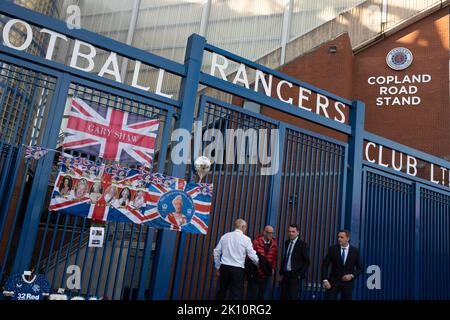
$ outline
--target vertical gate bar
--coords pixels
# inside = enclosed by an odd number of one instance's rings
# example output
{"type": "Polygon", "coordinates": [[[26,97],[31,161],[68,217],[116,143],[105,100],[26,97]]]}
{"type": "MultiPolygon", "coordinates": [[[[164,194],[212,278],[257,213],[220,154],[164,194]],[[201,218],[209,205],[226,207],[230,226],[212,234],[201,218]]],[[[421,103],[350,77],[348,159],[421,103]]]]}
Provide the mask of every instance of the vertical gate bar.
{"type": "Polygon", "coordinates": [[[327,223],[326,219],[327,215],[327,209],[328,189],[329,183],[328,179],[329,175],[329,171],[330,159],[332,155],[332,144],[328,142],[324,141],[325,145],[325,152],[323,165],[322,178],[322,186],[320,194],[320,200],[319,205],[321,202],[319,230],[318,241],[315,245],[317,248],[317,264],[316,268],[317,276],[317,283],[315,287],[315,292],[318,293],[321,289],[321,278],[320,274],[321,262],[323,256],[324,248],[326,245],[325,241],[321,242],[326,238],[327,228],[326,229],[327,223]]]}
{"type": "MultiPolygon", "coordinates": [[[[213,235],[215,230],[213,227],[216,221],[220,221],[220,214],[218,219],[216,216],[217,207],[215,205],[211,205],[211,213],[208,230],[209,230],[209,238],[206,243],[207,236],[204,237],[202,249],[203,248],[202,254],[199,261],[203,261],[204,252],[209,258],[211,255],[211,244],[214,238],[213,235]],[[207,249],[205,251],[205,241],[207,249]]],[[[214,185],[214,192],[213,197],[214,203],[216,203],[218,190],[220,185],[223,162],[223,155],[221,158],[219,153],[216,152],[211,174],[211,181],[214,185]],[[217,166],[219,166],[219,172],[217,172],[217,166]],[[216,172],[217,174],[217,180],[216,177],[216,172]]],[[[215,110],[211,113],[209,110],[205,116],[206,104],[205,96],[201,96],[199,110],[197,117],[197,121],[203,121],[206,117],[205,126],[206,131],[210,128],[209,119],[211,115],[212,120],[211,123],[212,123],[211,127],[216,127],[220,128],[221,118],[220,116],[217,123],[215,119],[215,110]]],[[[202,286],[200,286],[200,281],[197,281],[197,297],[201,296],[198,292],[202,291],[202,299],[206,299],[206,289],[210,274],[211,266],[207,257],[205,264],[200,264],[199,273],[200,274],[204,275],[202,286]]],[[[216,141],[216,148],[217,150],[219,141],[216,141]]]]}
{"type": "MultiPolygon", "coordinates": [[[[96,284],[94,296],[98,296],[102,278],[103,272],[102,272],[106,255],[106,254],[108,250],[108,241],[110,232],[110,228],[113,223],[114,222],[108,222],[107,230],[106,230],[103,247],[102,246],[103,252],[101,256],[100,264],[98,273],[99,275],[97,279],[97,284],[96,284]]],[[[109,265],[111,265],[111,259],[113,256],[113,252],[111,249],[111,253],[109,257],[109,261],[110,261],[109,265]]],[[[116,237],[117,229],[116,227],[115,229],[113,239],[113,243],[116,237]]],[[[108,283],[109,275],[109,269],[108,272],[108,276],[107,274],[106,284],[108,283]]],[[[95,269],[95,265],[93,264],[91,269],[95,269]]],[[[107,291],[105,290],[103,295],[107,295],[107,291]]],[[[116,226],[117,227],[117,222],[115,222],[116,226]]]]}
{"type": "MultiPolygon", "coordinates": [[[[241,141],[237,141],[237,143],[234,143],[234,151],[235,159],[237,166],[233,162],[233,169],[232,171],[235,178],[231,179],[229,189],[229,194],[234,194],[231,203],[233,208],[236,203],[237,193],[238,188],[234,188],[232,187],[238,184],[239,174],[241,170],[241,164],[239,159],[238,150],[239,150],[238,145],[241,141]],[[235,183],[232,183],[234,179],[235,183]],[[234,193],[231,192],[234,190],[234,193]]],[[[245,219],[245,216],[243,217],[238,216],[238,213],[231,209],[232,214],[231,215],[231,221],[230,225],[234,226],[233,225],[233,221],[238,218],[244,218],[248,224],[248,219],[245,219]]],[[[238,129],[239,124],[241,119],[239,113],[236,120],[232,121],[233,125],[233,128],[238,129]]],[[[230,202],[227,202],[226,211],[228,212],[230,202]]],[[[225,229],[229,226],[225,226],[224,233],[232,230],[225,229]]],[[[258,203],[259,195],[257,193],[257,199],[256,203],[258,203]]],[[[235,114],[236,117],[236,113],[235,114]]]]}
{"type": "Polygon", "coordinates": [[[327,184],[327,193],[325,211],[325,227],[326,227],[323,241],[323,245],[322,258],[327,252],[333,232],[331,228],[332,224],[331,222],[332,214],[332,209],[333,189],[334,185],[333,183],[334,177],[335,165],[337,154],[336,145],[331,145],[330,152],[328,167],[328,176],[326,186],[327,184]]]}
{"type": "Polygon", "coordinates": [[[124,274],[122,281],[122,285],[120,295],[120,299],[123,299],[124,295],[124,291],[126,283],[128,270],[129,263],[131,251],[132,244],[134,236],[135,224],[131,224],[131,228],[130,235],[127,252],[127,256],[125,260],[126,261],[124,270],[123,274],[124,274]]]}
{"type": "MultiPolygon", "coordinates": [[[[257,218],[258,216],[265,217],[267,213],[263,211],[266,197],[264,179],[260,169],[257,176],[259,176],[258,180],[258,184],[257,191],[258,189],[257,195],[255,212],[253,215],[254,219],[254,223],[253,221],[254,226],[253,228],[255,229],[257,218]],[[261,194],[261,191],[263,191],[263,194],[261,194]]],[[[252,230],[253,235],[257,235],[256,234],[255,230],[252,230]]],[[[267,140],[267,137],[263,138],[267,140]]],[[[258,167],[257,165],[254,167],[258,167]]],[[[255,237],[251,237],[252,239],[255,237]]],[[[251,234],[248,235],[251,236],[251,234]]]]}
{"type": "MultiPolygon", "coordinates": [[[[90,265],[91,269],[90,267],[89,277],[88,280],[87,291],[86,295],[91,295],[91,287],[93,274],[95,270],[95,265],[97,261],[98,247],[95,247],[92,259],[92,263],[90,265]]],[[[86,250],[89,250],[87,247],[86,250]]],[[[107,242],[107,240],[105,239],[106,241],[104,242],[107,242]]]]}
{"type": "Polygon", "coordinates": [[[365,106],[363,102],[359,101],[353,101],[350,111],[350,117],[349,121],[352,128],[352,133],[349,137],[349,159],[348,164],[350,168],[350,176],[347,189],[346,212],[346,217],[344,223],[345,227],[350,230],[353,239],[359,243],[360,239],[359,234],[361,207],[361,189],[362,167],[362,162],[364,135],[365,106]]]}
{"type": "Polygon", "coordinates": [[[293,160],[292,154],[294,141],[293,140],[293,133],[289,130],[287,138],[285,170],[284,175],[285,188],[283,191],[283,197],[285,197],[285,200],[282,206],[282,210],[285,217],[285,224],[283,230],[283,234],[279,233],[280,241],[280,248],[284,249],[284,241],[288,227],[291,223],[295,223],[292,220],[292,214],[289,208],[290,195],[291,185],[291,178],[292,158],[293,160]]]}
{"type": "MultiPolygon", "coordinates": [[[[389,192],[387,184],[388,184],[388,179],[382,175],[381,179],[382,187],[382,195],[380,198],[381,216],[380,231],[383,245],[384,244],[388,243],[388,236],[387,231],[389,227],[389,206],[387,202],[388,200],[388,192],[389,192]]],[[[388,280],[387,283],[391,283],[392,278],[390,272],[389,258],[387,256],[386,252],[382,250],[383,246],[379,243],[377,243],[378,249],[381,255],[381,260],[385,269],[385,274],[387,273],[388,280]]],[[[391,293],[385,290],[385,298],[389,297],[391,293]]],[[[395,291],[395,288],[390,290],[388,291],[395,291]]]]}
{"type": "Polygon", "coordinates": [[[57,251],[56,262],[55,260],[54,267],[52,281],[51,287],[53,288],[56,281],[57,274],[56,274],[58,267],[60,256],[64,242],[66,232],[67,228],[68,221],[69,219],[69,215],[66,214],[64,218],[64,224],[62,232],[60,241],[59,248],[57,251]]]}
{"type": "MultiPolygon", "coordinates": [[[[393,180],[389,179],[390,178],[385,178],[385,182],[386,198],[385,207],[386,217],[385,234],[386,243],[388,243],[391,245],[395,245],[395,238],[392,234],[393,230],[395,210],[393,206],[392,200],[393,188],[393,180]]],[[[393,287],[394,281],[395,276],[394,275],[395,270],[393,266],[392,255],[385,251],[384,252],[388,268],[388,273],[391,279],[390,283],[393,290],[389,290],[388,293],[389,296],[396,296],[400,288],[393,287]]]]}
{"type": "MultiPolygon", "coordinates": [[[[191,132],[193,123],[197,93],[203,57],[203,52],[206,41],[204,37],[194,34],[189,37],[186,50],[186,54],[184,63],[186,67],[186,77],[183,78],[180,90],[180,95],[182,102],[181,115],[178,121],[178,128],[183,128],[191,132]]],[[[169,286],[171,279],[171,272],[166,271],[172,270],[173,256],[169,254],[175,247],[176,236],[175,232],[166,230],[161,230],[158,234],[157,248],[152,270],[152,277],[150,293],[150,298],[156,300],[169,298],[171,294],[169,286]]],[[[177,255],[175,258],[175,276],[173,280],[173,287],[177,288],[179,284],[181,266],[180,262],[184,247],[184,243],[179,242],[177,255]]],[[[171,175],[181,178],[185,178],[186,168],[186,164],[181,164],[172,167],[171,175]]],[[[176,294],[173,298],[178,298],[176,294]]]]}
{"type": "MultiPolygon", "coordinates": [[[[387,243],[391,244],[393,249],[395,247],[395,243],[397,240],[397,235],[394,235],[395,220],[397,215],[395,205],[393,201],[397,186],[396,182],[390,178],[386,178],[386,189],[387,195],[386,210],[387,230],[386,235],[386,239],[387,243]]],[[[398,298],[400,290],[397,286],[395,289],[395,277],[397,276],[396,272],[395,263],[395,259],[391,253],[385,251],[385,255],[388,267],[388,271],[391,278],[391,285],[394,289],[389,291],[390,299],[398,298]]]]}
{"type": "Polygon", "coordinates": [[[138,238],[136,242],[135,256],[134,257],[132,270],[130,282],[130,289],[128,297],[128,300],[132,300],[132,295],[134,286],[133,284],[136,271],[137,261],[139,257],[140,245],[142,237],[142,232],[143,226],[141,225],[140,224],[139,229],[138,238]]]}
{"type": "MultiPolygon", "coordinates": [[[[150,262],[151,254],[152,250],[153,236],[154,230],[148,226],[146,240],[144,246],[142,261],[141,266],[141,270],[139,280],[138,290],[137,297],[138,300],[145,300],[145,291],[148,278],[148,269],[150,262]]],[[[109,275],[109,269],[108,272],[109,275]]]]}
{"type": "MultiPolygon", "coordinates": [[[[345,225],[345,221],[347,204],[347,200],[349,196],[349,191],[347,188],[348,179],[349,151],[349,146],[348,144],[343,147],[343,154],[340,154],[340,164],[342,164],[342,168],[338,173],[340,183],[339,190],[343,193],[341,194],[339,193],[341,201],[340,202],[340,212],[336,213],[339,215],[342,227],[346,226],[345,225]]],[[[362,169],[364,167],[361,167],[361,171],[362,169]]],[[[362,176],[362,171],[361,174],[362,176]]]]}
{"type": "Polygon", "coordinates": [[[297,197],[296,212],[299,216],[299,221],[297,217],[299,228],[299,230],[303,230],[303,213],[301,210],[301,204],[303,201],[302,195],[302,191],[304,187],[305,178],[304,175],[304,169],[306,161],[306,154],[304,159],[304,155],[305,151],[304,136],[302,133],[298,132],[297,135],[298,143],[300,148],[300,158],[299,173],[298,177],[299,181],[297,191],[298,199],[297,197]]]}
{"type": "MultiPolygon", "coordinates": [[[[84,218],[82,218],[82,224],[78,241],[74,263],[77,267],[79,267],[78,264],[79,255],[81,248],[81,247],[83,244],[83,238],[85,230],[86,223],[86,219],[84,218]]],[[[81,292],[82,288],[80,287],[79,289],[81,294],[81,292]]],[[[87,250],[86,248],[85,250],[87,250]]],[[[82,273],[81,274],[82,276],[82,273]]]]}
{"type": "Polygon", "coordinates": [[[53,255],[53,250],[55,242],[58,229],[59,220],[61,215],[58,211],[56,214],[56,221],[53,225],[53,234],[51,242],[49,251],[48,252],[47,262],[45,270],[45,274],[48,274],[50,264],[52,255],[53,255]]]}
{"type": "MultiPolygon", "coordinates": [[[[401,199],[408,194],[403,195],[403,191],[405,186],[401,186],[395,193],[395,207],[397,211],[397,218],[395,222],[395,235],[397,235],[396,240],[395,252],[399,252],[395,256],[397,263],[395,263],[396,268],[398,273],[401,268],[401,264],[405,264],[404,268],[403,270],[407,269],[407,262],[401,259],[401,253],[402,235],[402,226],[401,222],[403,217],[405,214],[404,208],[401,205],[401,199]]],[[[400,277],[397,277],[398,284],[400,281],[400,277]]],[[[405,289],[408,290],[409,288],[405,289]]]]}
{"type": "MultiPolygon", "coordinates": [[[[47,219],[45,225],[44,231],[41,242],[41,245],[37,262],[36,263],[36,270],[39,271],[40,269],[40,265],[45,244],[48,231],[48,226],[50,221],[51,211],[47,211],[47,219]]],[[[1,278],[1,274],[0,272],[0,276],[1,278]]]]}
{"type": "MultiPolygon", "coordinates": [[[[313,224],[313,215],[311,211],[312,207],[313,196],[315,191],[315,181],[312,181],[312,173],[314,169],[315,171],[317,160],[317,142],[315,137],[310,137],[311,147],[311,153],[309,173],[308,186],[308,190],[306,210],[305,215],[306,213],[306,224],[305,222],[306,227],[305,234],[301,235],[303,237],[304,241],[310,244],[312,242],[308,239],[311,239],[313,224]]],[[[315,174],[314,177],[315,180],[315,174]]]]}
{"type": "MultiPolygon", "coordinates": [[[[126,231],[127,223],[122,223],[122,229],[121,242],[119,251],[118,260],[114,277],[113,287],[112,291],[111,298],[113,301],[115,299],[116,293],[117,280],[121,270],[122,261],[122,257],[125,239],[126,237],[126,231]]],[[[104,289],[104,294],[107,295],[108,293],[105,287],[104,289]]],[[[120,297],[120,295],[118,299],[122,298],[120,297]]],[[[124,277],[126,276],[125,274],[124,277]]]]}
{"type": "MultiPolygon", "coordinates": [[[[242,170],[242,174],[237,174],[236,177],[242,179],[242,183],[236,183],[236,190],[241,185],[241,189],[239,199],[239,204],[237,207],[237,216],[246,216],[247,212],[242,213],[241,207],[243,203],[242,199],[244,192],[245,178],[247,174],[248,170],[247,169],[250,165],[247,160],[249,159],[248,155],[251,147],[250,144],[250,137],[247,144],[244,137],[242,140],[237,142],[241,144],[241,150],[244,154],[244,161],[242,170]],[[247,147],[248,144],[248,149],[247,147]]],[[[254,124],[255,120],[251,116],[243,115],[239,115],[242,121],[241,126],[243,130],[248,129],[246,130],[255,129],[250,125],[257,126],[254,124]],[[244,127],[247,126],[247,128],[244,127]]],[[[248,232],[254,228],[250,228],[250,221],[248,221],[248,232]]]]}
{"type": "Polygon", "coordinates": [[[249,211],[245,211],[247,212],[254,213],[252,214],[257,215],[257,205],[258,199],[256,202],[255,199],[255,191],[258,196],[259,189],[256,186],[257,179],[258,175],[258,165],[254,166],[252,171],[253,175],[252,187],[252,191],[251,196],[252,202],[251,202],[249,211]]]}
{"type": "MultiPolygon", "coordinates": [[[[260,213],[256,213],[254,216],[254,228],[253,234],[252,241],[259,235],[263,233],[264,228],[267,223],[267,218],[269,213],[270,207],[270,181],[271,183],[270,175],[266,174],[263,174],[263,168],[262,163],[266,163],[268,158],[268,151],[269,152],[273,153],[270,142],[272,133],[271,129],[273,129],[273,124],[262,119],[254,119],[255,123],[255,127],[257,131],[256,154],[256,159],[258,158],[258,144],[261,151],[262,150],[261,146],[262,142],[267,148],[267,154],[265,151],[259,162],[258,159],[257,162],[252,166],[256,167],[259,173],[261,182],[260,192],[261,196],[261,206],[260,213]],[[259,134],[261,129],[265,129],[267,134],[260,138],[259,134]]],[[[249,180],[250,170],[246,174],[249,180]]]]}
{"type": "MultiPolygon", "coordinates": [[[[84,248],[84,252],[83,263],[81,268],[82,268],[81,272],[82,276],[82,280],[84,279],[84,275],[86,266],[86,262],[87,262],[89,258],[88,258],[90,254],[90,250],[88,246],[85,245],[84,248]]],[[[87,219],[86,217],[82,218],[86,221],[87,219]]],[[[86,295],[87,293],[89,291],[86,291],[86,295]]],[[[90,230],[89,228],[88,230],[90,230]]],[[[83,285],[82,286],[83,288],[83,285]]]]}
{"type": "MultiPolygon", "coordinates": [[[[361,221],[361,230],[360,235],[361,239],[359,248],[362,260],[363,265],[365,265],[367,261],[366,259],[367,255],[365,251],[365,246],[367,242],[367,232],[366,226],[369,225],[370,217],[367,212],[367,204],[370,200],[370,194],[371,190],[370,186],[367,181],[367,172],[363,167],[362,186],[362,201],[361,206],[362,210],[361,221]]],[[[358,285],[356,286],[357,292],[356,299],[363,299],[364,286],[362,285],[363,281],[359,281],[358,285]]]]}
{"type": "MultiPolygon", "coordinates": [[[[203,236],[202,241],[202,249],[199,261],[199,269],[198,273],[199,277],[203,275],[203,281],[197,279],[196,283],[196,287],[195,292],[199,298],[201,294],[204,298],[204,292],[206,291],[204,287],[208,281],[207,272],[209,269],[210,263],[209,265],[211,255],[209,250],[210,250],[210,244],[212,239],[213,239],[212,235],[213,229],[212,227],[216,218],[211,205],[210,228],[209,226],[210,234],[208,243],[207,240],[207,235],[203,236]],[[202,263],[205,253],[206,255],[206,263],[202,263]],[[201,289],[200,285],[202,281],[203,286],[201,289]],[[205,266],[205,272],[203,272],[203,266],[205,266]],[[205,247],[209,248],[206,251],[205,248],[205,247]]],[[[210,183],[214,184],[213,188],[215,192],[213,193],[217,195],[217,188],[220,184],[220,176],[217,177],[217,181],[215,178],[217,165],[215,162],[212,167],[211,175],[211,179],[210,183]]],[[[216,141],[216,150],[218,146],[218,141],[216,141]]],[[[207,118],[208,120],[210,115],[208,114],[207,118]]],[[[207,119],[206,123],[207,125],[209,122],[207,119]]],[[[216,154],[216,160],[217,158],[217,152],[216,154]]],[[[208,128],[208,125],[205,127],[208,128]]]]}
{"type": "MultiPolygon", "coordinates": [[[[222,159],[223,164],[219,168],[219,177],[222,176],[222,168],[225,168],[223,174],[223,183],[222,189],[220,195],[220,201],[215,203],[214,207],[215,211],[218,211],[219,216],[217,220],[217,223],[215,231],[216,238],[220,239],[219,231],[222,218],[226,221],[225,215],[221,214],[223,200],[225,191],[224,193],[225,186],[227,179],[228,167],[226,163],[225,159],[222,159]]],[[[215,279],[215,266],[210,266],[206,271],[207,276],[211,269],[211,273],[209,287],[208,296],[211,298],[214,281],[217,283],[217,279],[215,279]]],[[[215,241],[211,236],[209,243],[208,252],[212,257],[212,251],[216,244],[212,242],[215,241]]],[[[219,107],[219,122],[218,127],[222,129],[225,116],[223,118],[219,107]]],[[[214,117],[216,114],[216,108],[209,105],[209,109],[213,109],[214,117]]],[[[205,290],[203,298],[206,298],[206,290],[205,290]]],[[[225,120],[226,124],[228,120],[225,120]]]]}
{"type": "MultiPolygon", "coordinates": [[[[281,165],[285,157],[284,152],[286,133],[286,125],[280,122],[278,125],[279,138],[277,146],[278,148],[278,167],[279,169],[277,173],[271,176],[270,187],[269,210],[266,223],[271,225],[276,231],[278,227],[277,224],[277,220],[280,213],[278,210],[280,203],[280,189],[282,178],[282,167],[281,165]]],[[[278,238],[282,235],[277,235],[278,238]]]]}
{"type": "Polygon", "coordinates": [[[70,237],[69,246],[67,247],[65,261],[63,270],[63,274],[61,278],[60,288],[61,287],[63,287],[65,278],[64,276],[66,273],[68,263],[70,259],[70,254],[75,234],[76,227],[78,216],[73,216],[72,219],[73,221],[71,229],[71,235],[70,237]]]}
{"type": "MultiPolygon", "coordinates": [[[[300,184],[300,178],[297,174],[298,170],[298,161],[300,152],[299,151],[300,144],[299,143],[299,137],[298,132],[296,132],[295,137],[295,163],[293,173],[294,180],[292,194],[293,192],[292,210],[291,208],[292,214],[295,214],[295,217],[294,221],[299,225],[298,220],[299,216],[299,212],[296,209],[296,203],[300,200],[296,191],[297,189],[297,184],[300,184]]],[[[301,220],[301,215],[300,218],[301,220]]]]}
{"type": "Polygon", "coordinates": [[[343,219],[339,213],[339,209],[341,190],[346,187],[341,185],[341,171],[346,169],[346,165],[343,161],[342,156],[339,157],[335,157],[334,165],[333,186],[332,188],[333,192],[331,215],[330,221],[331,225],[331,238],[329,242],[329,246],[335,243],[337,235],[337,230],[341,228],[343,219]]]}
{"type": "MultiPolygon", "coordinates": [[[[46,193],[48,186],[48,180],[53,162],[48,161],[46,162],[42,161],[36,167],[36,172],[30,192],[30,197],[27,205],[26,214],[20,236],[13,267],[13,271],[19,273],[28,268],[31,260],[43,205],[45,200],[41,195],[46,193]]],[[[66,74],[62,74],[58,79],[49,109],[49,114],[42,141],[42,146],[52,148],[56,145],[59,130],[64,110],[64,108],[59,107],[65,105],[66,96],[70,83],[70,77],[66,74]]]]}
{"type": "MultiPolygon", "coordinates": [[[[317,223],[317,213],[315,212],[316,196],[318,193],[317,181],[318,177],[317,174],[318,170],[320,170],[319,166],[321,149],[321,140],[317,138],[314,138],[314,147],[315,151],[314,160],[314,164],[312,170],[312,183],[313,187],[309,191],[310,195],[308,196],[309,200],[308,212],[308,216],[310,219],[310,227],[308,228],[309,234],[308,236],[304,235],[304,241],[308,244],[311,263],[310,267],[315,265],[316,257],[315,250],[310,250],[316,247],[315,239],[316,237],[316,233],[318,228],[317,223]],[[313,254],[311,258],[311,253],[313,254]]],[[[312,282],[312,287],[314,286],[314,270],[311,274],[313,283],[312,282]]],[[[313,287],[310,291],[314,291],[313,287]]]]}
{"type": "Polygon", "coordinates": [[[321,284],[319,273],[320,265],[320,243],[321,230],[323,227],[322,221],[323,211],[319,207],[321,202],[323,204],[323,184],[322,182],[324,174],[324,148],[325,150],[327,145],[322,139],[319,145],[320,149],[318,165],[316,172],[318,171],[317,184],[317,193],[315,197],[314,203],[314,208],[312,212],[315,217],[315,221],[314,244],[314,248],[312,248],[312,241],[310,241],[309,248],[309,252],[313,252],[313,261],[310,266],[312,277],[314,283],[312,287],[312,293],[317,293],[318,284],[321,284]],[[322,201],[318,201],[321,199],[322,201]]]}
{"type": "MultiPolygon", "coordinates": [[[[196,259],[193,260],[193,264],[191,268],[192,272],[191,277],[191,283],[188,295],[188,299],[192,299],[192,297],[194,286],[192,282],[196,281],[195,289],[195,293],[196,291],[198,297],[199,291],[199,283],[201,282],[201,278],[203,274],[200,271],[202,268],[202,263],[204,254],[204,250],[205,240],[207,235],[202,236],[201,245],[202,250],[201,250],[199,259],[196,259]],[[195,269],[197,264],[197,260],[199,265],[199,272],[196,273],[195,274],[195,269]],[[194,272],[196,277],[194,279],[194,272]]],[[[200,100],[199,112],[196,118],[196,122],[203,119],[201,118],[204,114],[204,96],[202,96],[200,100]]],[[[187,280],[186,278],[188,272],[185,271],[184,279],[183,284],[183,288],[181,296],[184,297],[185,288],[187,284],[187,280]]],[[[212,165],[212,170],[211,174],[212,178],[211,184],[214,181],[215,165],[212,165]]],[[[210,121],[211,114],[207,112],[205,122],[207,125],[210,121]]],[[[195,246],[195,250],[194,257],[197,257],[197,247],[198,237],[197,237],[195,246]]],[[[202,150],[204,150],[206,142],[202,139],[201,144],[202,150]]],[[[202,132],[202,138],[203,136],[203,121],[201,121],[202,125],[200,132],[202,132]]],[[[210,219],[210,225],[212,225],[212,213],[210,219]]],[[[202,281],[206,281],[205,277],[202,281]]]]}

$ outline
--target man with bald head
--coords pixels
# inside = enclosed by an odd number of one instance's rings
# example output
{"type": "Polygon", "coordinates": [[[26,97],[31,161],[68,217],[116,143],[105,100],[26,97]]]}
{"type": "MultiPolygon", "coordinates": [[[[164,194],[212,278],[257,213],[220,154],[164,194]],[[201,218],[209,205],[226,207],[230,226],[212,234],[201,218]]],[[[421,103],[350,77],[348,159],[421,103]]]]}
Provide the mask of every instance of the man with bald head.
{"type": "Polygon", "coordinates": [[[255,265],[258,265],[259,259],[256,252],[253,248],[251,240],[245,233],[247,230],[247,223],[242,219],[237,219],[234,224],[235,230],[227,233],[222,236],[214,251],[214,260],[216,271],[216,275],[220,277],[219,286],[218,299],[223,300],[227,298],[227,293],[229,293],[228,299],[232,300],[242,300],[243,296],[245,259],[248,256],[255,265]]]}
{"type": "Polygon", "coordinates": [[[260,258],[260,261],[258,271],[252,279],[249,279],[248,292],[247,296],[249,300],[269,300],[271,296],[273,284],[273,278],[278,252],[278,247],[275,239],[274,238],[274,228],[268,224],[264,229],[263,234],[258,236],[253,242],[253,247],[260,258]]]}

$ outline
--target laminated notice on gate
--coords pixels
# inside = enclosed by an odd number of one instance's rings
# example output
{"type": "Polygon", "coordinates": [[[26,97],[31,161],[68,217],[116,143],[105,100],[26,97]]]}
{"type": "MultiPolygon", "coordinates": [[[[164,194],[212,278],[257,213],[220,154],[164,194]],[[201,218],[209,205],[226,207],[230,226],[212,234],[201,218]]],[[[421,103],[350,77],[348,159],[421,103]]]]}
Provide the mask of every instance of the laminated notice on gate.
{"type": "Polygon", "coordinates": [[[88,246],[91,247],[103,247],[104,239],[104,228],[102,227],[91,227],[90,230],[89,242],[88,246]]]}

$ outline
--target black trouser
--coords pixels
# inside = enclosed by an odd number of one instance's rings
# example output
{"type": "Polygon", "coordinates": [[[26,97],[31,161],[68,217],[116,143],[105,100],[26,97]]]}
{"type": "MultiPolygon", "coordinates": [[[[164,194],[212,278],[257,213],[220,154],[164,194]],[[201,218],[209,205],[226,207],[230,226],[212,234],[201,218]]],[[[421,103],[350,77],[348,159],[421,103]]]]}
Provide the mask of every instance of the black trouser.
{"type": "Polygon", "coordinates": [[[223,300],[227,298],[227,293],[229,290],[229,300],[243,300],[244,278],[244,270],[243,268],[225,265],[221,265],[220,271],[219,289],[217,299],[223,300]]]}
{"type": "Polygon", "coordinates": [[[354,286],[354,285],[353,281],[346,282],[338,280],[336,281],[330,281],[330,283],[332,287],[328,290],[327,291],[327,299],[330,300],[337,300],[338,293],[340,292],[341,294],[341,300],[352,300],[352,294],[354,286]]]}
{"type": "Polygon", "coordinates": [[[281,299],[284,300],[298,300],[299,298],[299,291],[301,279],[299,277],[296,273],[290,271],[286,271],[283,275],[282,285],[281,292],[281,299]]]}

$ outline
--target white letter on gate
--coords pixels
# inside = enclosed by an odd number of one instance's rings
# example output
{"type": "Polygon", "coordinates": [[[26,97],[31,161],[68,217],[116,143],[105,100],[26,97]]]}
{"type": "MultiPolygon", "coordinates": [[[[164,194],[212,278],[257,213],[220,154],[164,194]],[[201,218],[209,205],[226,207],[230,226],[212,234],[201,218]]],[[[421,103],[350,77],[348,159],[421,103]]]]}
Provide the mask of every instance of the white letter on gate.
{"type": "Polygon", "coordinates": [[[418,175],[417,174],[417,159],[414,157],[408,155],[407,158],[407,174],[414,176],[418,175]],[[413,173],[411,173],[411,168],[413,168],[413,173]],[[411,161],[412,159],[412,163],[411,161]]]}
{"type": "Polygon", "coordinates": [[[223,80],[227,81],[227,76],[226,78],[225,70],[228,66],[228,60],[224,57],[215,53],[212,53],[212,61],[211,66],[210,75],[215,76],[215,70],[218,69],[221,76],[223,80]],[[223,60],[223,64],[218,64],[217,60],[218,58],[219,57],[223,60]]]}
{"type": "Polygon", "coordinates": [[[372,146],[375,148],[376,146],[376,144],[372,142],[368,142],[365,149],[365,156],[368,162],[373,163],[377,162],[376,161],[375,159],[370,159],[369,154],[369,147],[372,146]]]}
{"type": "Polygon", "coordinates": [[[162,85],[164,77],[164,69],[159,69],[159,71],[157,83],[156,89],[155,93],[161,96],[163,96],[169,98],[169,99],[172,98],[173,94],[166,94],[161,91],[162,87],[162,85]]]}
{"type": "Polygon", "coordinates": [[[249,84],[247,75],[245,67],[245,65],[241,63],[237,71],[234,79],[232,83],[235,84],[239,83],[237,82],[243,83],[246,88],[249,89],[249,84]]]}
{"type": "Polygon", "coordinates": [[[282,80],[278,83],[277,88],[277,95],[279,99],[280,100],[287,103],[292,104],[294,99],[290,98],[286,100],[281,96],[281,87],[285,84],[292,88],[293,84],[289,82],[284,80],[282,80]]]}
{"type": "Polygon", "coordinates": [[[265,76],[265,75],[262,71],[258,70],[256,70],[255,81],[255,87],[254,91],[257,92],[259,92],[259,83],[260,81],[263,87],[264,91],[264,92],[266,96],[271,96],[272,84],[273,76],[269,74],[268,77],[269,78],[267,82],[265,76]]]}
{"type": "Polygon", "coordinates": [[[57,38],[60,38],[66,41],[67,41],[67,37],[66,36],[48,29],[47,29],[43,28],[45,29],[40,30],[40,32],[47,33],[50,35],[49,43],[48,45],[46,54],[45,59],[50,60],[52,60],[53,53],[57,38]]]}
{"type": "Polygon", "coordinates": [[[111,52],[109,56],[105,62],[98,75],[103,77],[105,73],[109,74],[115,77],[115,81],[122,82],[120,74],[119,69],[117,58],[117,56],[115,52],[111,52]],[[110,64],[112,64],[112,70],[110,69],[109,68],[110,64]]]}
{"type": "Polygon", "coordinates": [[[135,66],[133,74],[132,83],[131,85],[136,88],[141,89],[146,91],[150,89],[150,87],[147,87],[141,86],[137,84],[140,70],[141,64],[141,62],[137,60],[135,62],[135,66]]]}
{"type": "Polygon", "coordinates": [[[10,19],[5,25],[3,31],[3,40],[5,44],[9,47],[17,50],[22,51],[28,48],[32,41],[33,36],[31,27],[27,22],[17,19],[10,19]],[[16,46],[10,42],[9,36],[11,28],[15,23],[18,23],[23,24],[26,30],[26,38],[23,44],[19,46],[16,46]]]}
{"type": "Polygon", "coordinates": [[[93,58],[95,57],[96,53],[96,49],[90,44],[79,40],[75,40],[75,42],[71,60],[70,64],[70,68],[71,67],[84,71],[88,72],[93,70],[94,66],[94,63],[93,58]],[[79,56],[80,57],[84,58],[88,61],[89,65],[85,68],[77,66],[77,61],[79,56]],[[80,46],[82,45],[86,47],[91,51],[88,54],[80,53],[80,46]]]}

